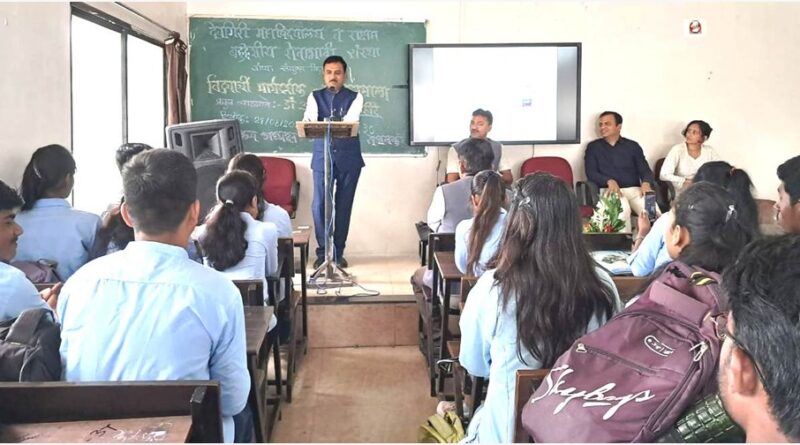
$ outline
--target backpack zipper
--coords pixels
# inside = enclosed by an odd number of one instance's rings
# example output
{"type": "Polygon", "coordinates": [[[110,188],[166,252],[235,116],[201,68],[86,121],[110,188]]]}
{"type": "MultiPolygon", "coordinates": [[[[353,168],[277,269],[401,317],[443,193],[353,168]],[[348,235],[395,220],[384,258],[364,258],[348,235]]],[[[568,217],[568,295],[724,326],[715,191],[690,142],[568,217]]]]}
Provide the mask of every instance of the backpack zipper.
{"type": "Polygon", "coordinates": [[[641,373],[649,375],[654,375],[655,371],[606,351],[590,346],[586,345],[583,343],[578,343],[576,346],[576,353],[585,353],[589,352],[600,355],[612,360],[623,364],[640,372],[641,373]]]}

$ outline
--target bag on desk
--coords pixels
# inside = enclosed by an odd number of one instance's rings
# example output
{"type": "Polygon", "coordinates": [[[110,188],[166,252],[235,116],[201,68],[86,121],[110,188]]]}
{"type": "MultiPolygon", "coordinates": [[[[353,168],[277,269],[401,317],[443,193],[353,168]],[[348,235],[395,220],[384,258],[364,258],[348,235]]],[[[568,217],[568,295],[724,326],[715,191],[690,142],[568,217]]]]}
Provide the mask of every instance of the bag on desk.
{"type": "Polygon", "coordinates": [[[59,351],[61,341],[60,336],[60,329],[51,311],[43,308],[25,310],[19,317],[0,322],[0,381],[51,381],[60,380],[62,367],[59,351]]]}
{"type": "Polygon", "coordinates": [[[62,281],[56,272],[57,262],[45,259],[40,259],[37,261],[15,261],[11,262],[11,265],[22,271],[31,282],[35,284],[48,283],[54,283],[62,281]]]}

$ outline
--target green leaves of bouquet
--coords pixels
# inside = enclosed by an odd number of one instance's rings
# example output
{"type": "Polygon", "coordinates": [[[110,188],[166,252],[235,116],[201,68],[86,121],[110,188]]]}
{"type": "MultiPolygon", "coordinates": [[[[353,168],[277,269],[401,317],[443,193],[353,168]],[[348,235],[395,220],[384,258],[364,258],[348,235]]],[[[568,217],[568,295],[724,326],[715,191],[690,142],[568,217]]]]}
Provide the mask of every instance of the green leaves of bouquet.
{"type": "Polygon", "coordinates": [[[609,193],[608,195],[601,197],[591,218],[585,229],[586,232],[607,233],[611,233],[618,232],[624,229],[625,223],[621,217],[622,211],[622,205],[619,196],[615,193],[609,193]]]}

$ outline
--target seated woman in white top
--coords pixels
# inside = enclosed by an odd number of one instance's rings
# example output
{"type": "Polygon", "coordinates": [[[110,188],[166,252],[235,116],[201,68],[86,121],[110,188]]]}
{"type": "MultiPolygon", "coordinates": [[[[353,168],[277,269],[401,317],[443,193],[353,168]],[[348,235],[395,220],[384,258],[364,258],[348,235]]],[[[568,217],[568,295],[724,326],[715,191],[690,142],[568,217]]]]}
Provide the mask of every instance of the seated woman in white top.
{"type": "Polygon", "coordinates": [[[236,169],[246,171],[254,176],[258,185],[258,214],[256,219],[275,224],[279,237],[292,237],[292,226],[288,212],[281,207],[277,205],[267,202],[263,195],[263,187],[266,181],[267,174],[259,157],[253,154],[237,154],[229,161],[228,168],[229,172],[236,169]]]}
{"type": "Polygon", "coordinates": [[[62,281],[66,281],[75,271],[89,261],[90,255],[101,220],[98,215],[73,209],[66,199],[72,191],[76,166],[74,159],[67,149],[59,145],[49,145],[40,148],[35,151],[24,171],[21,188],[21,193],[25,202],[16,220],[24,230],[24,234],[20,236],[16,261],[35,261],[45,259],[57,262],[56,271],[62,281]]]}
{"type": "Polygon", "coordinates": [[[563,181],[547,173],[536,173],[520,179],[514,186],[514,196],[507,219],[507,225],[497,260],[496,268],[483,274],[470,293],[460,319],[461,343],[459,362],[471,375],[490,378],[486,398],[481,408],[474,413],[467,432],[466,442],[512,443],[515,417],[514,399],[516,370],[550,368],[578,337],[603,325],[621,306],[616,289],[609,275],[594,263],[587,250],[582,237],[582,228],[576,197],[563,181]]]}
{"type": "Polygon", "coordinates": [[[487,268],[488,264],[498,250],[505,225],[506,217],[506,212],[503,206],[506,197],[501,176],[495,171],[485,170],[472,177],[471,192],[471,199],[474,217],[460,222],[456,227],[455,234],[455,263],[461,273],[480,277],[487,268]]]}
{"type": "Polygon", "coordinates": [[[692,120],[681,133],[685,138],[685,142],[673,146],[665,158],[660,173],[660,180],[673,183],[677,196],[684,189],[691,185],[693,178],[700,166],[707,162],[719,160],[719,156],[711,146],[705,144],[713,130],[707,122],[700,120],[692,120]]]}
{"type": "MultiPolygon", "coordinates": [[[[218,205],[210,212],[205,224],[195,230],[193,237],[199,241],[203,251],[205,264],[221,272],[233,280],[259,279],[264,281],[264,300],[267,305],[268,299],[266,277],[275,275],[277,271],[277,230],[273,223],[265,223],[257,220],[257,187],[255,178],[245,171],[235,170],[223,176],[217,183],[217,193],[218,205]]],[[[274,314],[270,324],[270,330],[274,327],[276,321],[274,314]]]]}

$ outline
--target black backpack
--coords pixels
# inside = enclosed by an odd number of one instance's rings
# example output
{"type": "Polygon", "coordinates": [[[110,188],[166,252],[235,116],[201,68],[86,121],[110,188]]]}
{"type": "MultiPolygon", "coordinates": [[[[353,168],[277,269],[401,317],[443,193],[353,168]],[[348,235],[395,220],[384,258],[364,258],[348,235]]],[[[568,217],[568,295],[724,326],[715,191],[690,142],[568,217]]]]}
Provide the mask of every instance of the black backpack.
{"type": "Polygon", "coordinates": [[[0,322],[0,381],[53,381],[60,380],[62,368],[59,349],[61,343],[60,328],[50,310],[42,308],[25,310],[16,318],[0,322]]]}

